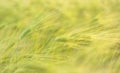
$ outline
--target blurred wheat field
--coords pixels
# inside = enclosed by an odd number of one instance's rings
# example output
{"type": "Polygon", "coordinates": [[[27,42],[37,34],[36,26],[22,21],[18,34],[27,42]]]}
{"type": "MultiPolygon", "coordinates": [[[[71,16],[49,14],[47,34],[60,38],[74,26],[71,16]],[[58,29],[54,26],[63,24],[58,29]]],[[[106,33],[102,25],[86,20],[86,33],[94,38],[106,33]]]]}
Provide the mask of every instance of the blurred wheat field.
{"type": "Polygon", "coordinates": [[[120,73],[120,0],[0,0],[0,73],[120,73]]]}

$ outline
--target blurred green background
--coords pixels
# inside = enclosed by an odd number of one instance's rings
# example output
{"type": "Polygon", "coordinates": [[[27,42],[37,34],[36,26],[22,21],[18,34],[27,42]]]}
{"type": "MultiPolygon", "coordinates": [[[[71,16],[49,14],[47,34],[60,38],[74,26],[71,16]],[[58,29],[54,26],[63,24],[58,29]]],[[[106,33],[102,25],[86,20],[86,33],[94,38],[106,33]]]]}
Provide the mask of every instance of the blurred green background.
{"type": "Polygon", "coordinates": [[[0,0],[0,73],[120,73],[120,17],[120,0],[0,0]]]}

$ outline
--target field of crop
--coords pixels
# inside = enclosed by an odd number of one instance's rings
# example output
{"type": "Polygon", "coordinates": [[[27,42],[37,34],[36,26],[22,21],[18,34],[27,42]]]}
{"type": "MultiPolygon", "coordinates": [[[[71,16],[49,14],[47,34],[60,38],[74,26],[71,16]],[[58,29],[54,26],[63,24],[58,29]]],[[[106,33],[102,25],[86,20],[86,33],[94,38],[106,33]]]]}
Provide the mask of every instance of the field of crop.
{"type": "Polygon", "coordinates": [[[120,0],[0,0],[0,73],[120,73],[120,0]]]}

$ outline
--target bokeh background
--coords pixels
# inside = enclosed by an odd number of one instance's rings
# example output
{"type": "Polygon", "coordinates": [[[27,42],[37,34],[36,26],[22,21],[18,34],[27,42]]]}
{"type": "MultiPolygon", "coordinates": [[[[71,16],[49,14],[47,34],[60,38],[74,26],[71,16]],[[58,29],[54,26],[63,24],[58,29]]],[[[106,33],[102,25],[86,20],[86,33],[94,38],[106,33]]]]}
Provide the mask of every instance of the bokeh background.
{"type": "Polygon", "coordinates": [[[120,73],[120,0],[0,0],[0,73],[120,73]]]}

